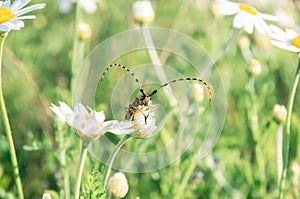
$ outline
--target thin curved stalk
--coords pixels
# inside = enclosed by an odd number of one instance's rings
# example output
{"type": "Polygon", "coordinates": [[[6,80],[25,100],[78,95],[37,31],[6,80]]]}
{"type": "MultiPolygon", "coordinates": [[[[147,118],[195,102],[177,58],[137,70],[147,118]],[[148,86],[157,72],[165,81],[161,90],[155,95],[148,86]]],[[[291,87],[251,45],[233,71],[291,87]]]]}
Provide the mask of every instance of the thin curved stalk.
{"type": "Polygon", "coordinates": [[[12,132],[10,126],[6,108],[3,95],[2,84],[2,65],[3,49],[5,40],[8,34],[7,32],[5,33],[0,33],[0,106],[2,118],[3,123],[6,134],[8,140],[10,156],[12,164],[14,176],[17,188],[18,198],[23,199],[24,197],[22,185],[21,180],[19,173],[18,163],[17,160],[14,143],[13,141],[12,132]]]}
{"type": "Polygon", "coordinates": [[[237,35],[239,31],[239,29],[235,28],[233,29],[231,34],[218,50],[214,55],[213,57],[213,61],[216,62],[221,56],[225,51],[229,45],[237,35]]]}
{"type": "Polygon", "coordinates": [[[292,90],[291,90],[287,107],[287,116],[286,120],[285,131],[283,137],[283,164],[280,182],[279,185],[279,198],[282,199],[284,198],[284,192],[287,174],[288,164],[289,159],[290,141],[291,122],[293,105],[297,87],[299,81],[300,75],[300,58],[299,60],[295,75],[293,82],[292,90]]]}
{"type": "Polygon", "coordinates": [[[75,199],[79,199],[80,193],[80,187],[82,175],[85,162],[87,154],[88,149],[83,146],[85,145],[82,145],[81,153],[80,158],[79,165],[77,173],[77,178],[75,190],[75,199]]]}
{"type": "Polygon", "coordinates": [[[110,156],[109,159],[108,163],[108,167],[106,171],[104,185],[105,189],[106,188],[109,176],[110,176],[111,171],[114,160],[117,154],[126,141],[132,136],[128,134],[124,136],[117,144],[114,150],[110,156]]]}

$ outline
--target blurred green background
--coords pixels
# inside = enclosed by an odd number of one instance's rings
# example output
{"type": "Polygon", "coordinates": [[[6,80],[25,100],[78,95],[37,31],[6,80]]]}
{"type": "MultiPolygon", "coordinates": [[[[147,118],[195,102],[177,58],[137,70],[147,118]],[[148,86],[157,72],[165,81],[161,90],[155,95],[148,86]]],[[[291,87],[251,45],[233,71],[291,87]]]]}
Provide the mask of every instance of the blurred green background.
{"type": "MultiPolygon", "coordinates": [[[[175,198],[178,190],[183,181],[188,180],[181,198],[274,198],[278,194],[277,185],[277,130],[280,125],[273,119],[272,110],[275,104],[287,104],[288,95],[298,60],[297,55],[271,46],[268,38],[257,33],[250,35],[241,30],[218,61],[217,65],[223,80],[226,91],[226,118],[223,131],[219,140],[210,154],[202,160],[197,162],[190,175],[188,175],[193,153],[192,149],[171,165],[163,169],[148,173],[134,174],[128,173],[129,192],[125,198],[175,198]],[[250,41],[249,48],[254,58],[260,60],[262,72],[254,78],[249,71],[249,60],[244,59],[243,50],[240,46],[241,39],[250,41]],[[257,119],[258,137],[253,139],[253,113],[257,119]],[[250,88],[254,88],[254,94],[250,88]]],[[[59,1],[47,1],[46,9],[35,11],[37,19],[26,21],[23,30],[11,32],[6,40],[3,61],[3,78],[4,94],[14,138],[24,190],[26,198],[41,198],[44,190],[54,190],[60,195],[63,188],[60,175],[62,171],[76,169],[79,153],[78,140],[69,129],[67,133],[68,138],[58,138],[58,128],[53,125],[53,115],[49,108],[50,103],[55,103],[59,100],[66,101],[70,106],[72,102],[71,82],[72,76],[71,62],[74,28],[75,6],[68,13],[60,13],[58,9],[59,1]],[[63,170],[59,155],[64,149],[68,160],[63,170]],[[61,139],[69,140],[68,144],[62,149],[61,139]]],[[[232,16],[222,17],[215,10],[215,1],[201,0],[155,0],[151,2],[155,11],[155,18],[151,26],[173,29],[188,35],[205,48],[212,57],[232,32],[232,16]]],[[[92,39],[85,40],[84,54],[87,55],[96,45],[115,34],[138,27],[132,16],[132,1],[102,0],[94,14],[83,13],[82,19],[92,27],[92,39]]],[[[15,190],[6,138],[1,124],[0,155],[0,198],[10,198],[15,190]]],[[[249,1],[247,1],[261,11],[272,14],[283,11],[299,25],[299,13],[293,1],[249,1]]],[[[298,145],[300,129],[300,112],[299,108],[300,98],[298,91],[295,102],[292,123],[292,133],[291,162],[299,167],[298,145]]],[[[288,173],[288,188],[286,198],[299,198],[299,172],[291,168],[288,173]]],[[[123,70],[110,74],[102,87],[103,91],[98,93],[97,99],[109,100],[104,96],[112,90],[114,81],[123,75],[123,70]]],[[[90,157],[85,170],[86,177],[91,173],[91,169],[101,164],[90,157]]],[[[138,57],[128,58],[127,62],[133,65],[139,61],[150,60],[146,53],[138,57]]],[[[104,103],[95,106],[103,110],[109,109],[104,103]]],[[[37,4],[42,1],[32,1],[37,4]]],[[[86,182],[85,176],[82,183],[86,182]]]]}

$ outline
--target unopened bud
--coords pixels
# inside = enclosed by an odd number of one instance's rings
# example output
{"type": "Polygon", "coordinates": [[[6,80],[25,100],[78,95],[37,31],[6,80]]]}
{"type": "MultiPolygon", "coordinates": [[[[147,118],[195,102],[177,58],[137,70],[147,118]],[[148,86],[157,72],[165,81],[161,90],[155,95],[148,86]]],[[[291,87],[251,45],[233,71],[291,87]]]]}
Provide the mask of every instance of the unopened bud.
{"type": "Polygon", "coordinates": [[[132,12],[133,10],[133,16],[135,20],[141,23],[149,23],[153,21],[154,19],[154,12],[150,1],[146,0],[138,0],[133,3],[132,12]]]}
{"type": "Polygon", "coordinates": [[[252,59],[249,64],[249,72],[252,74],[250,75],[257,76],[261,73],[262,68],[260,62],[258,60],[254,59],[252,59]]]}
{"type": "Polygon", "coordinates": [[[295,161],[294,160],[291,164],[291,171],[295,174],[299,175],[300,171],[300,167],[298,163],[295,161]]]}
{"type": "Polygon", "coordinates": [[[78,29],[78,34],[80,39],[90,39],[92,35],[92,31],[90,25],[86,23],[82,22],[80,24],[79,22],[78,29]]]}
{"type": "Polygon", "coordinates": [[[284,105],[281,105],[277,104],[275,105],[274,106],[272,112],[273,116],[276,121],[280,123],[284,123],[286,119],[287,111],[284,105]]]}
{"type": "Polygon", "coordinates": [[[51,197],[50,193],[47,193],[45,192],[42,197],[42,199],[51,199],[51,197]]]}
{"type": "Polygon", "coordinates": [[[199,102],[203,101],[203,100],[205,96],[205,90],[203,86],[199,84],[195,84],[192,89],[194,95],[196,100],[199,102]]]}
{"type": "Polygon", "coordinates": [[[270,38],[266,35],[264,35],[256,33],[254,35],[254,39],[255,43],[258,47],[262,49],[266,49],[270,47],[270,38]]]}
{"type": "Polygon", "coordinates": [[[118,198],[123,198],[127,194],[129,187],[128,188],[128,183],[126,177],[122,172],[117,172],[119,173],[116,173],[109,179],[108,184],[108,190],[109,194],[110,194],[118,198]]]}
{"type": "Polygon", "coordinates": [[[238,41],[239,47],[242,49],[249,49],[250,45],[250,41],[249,40],[246,36],[243,36],[239,38],[238,41]]]}

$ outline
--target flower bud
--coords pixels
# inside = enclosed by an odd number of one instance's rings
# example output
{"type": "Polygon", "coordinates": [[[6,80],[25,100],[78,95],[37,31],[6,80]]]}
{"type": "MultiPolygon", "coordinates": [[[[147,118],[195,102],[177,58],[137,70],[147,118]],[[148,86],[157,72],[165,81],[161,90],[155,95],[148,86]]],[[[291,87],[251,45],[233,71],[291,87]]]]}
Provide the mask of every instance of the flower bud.
{"type": "Polygon", "coordinates": [[[286,119],[287,111],[284,105],[281,105],[277,104],[275,105],[274,106],[272,112],[273,116],[276,121],[280,123],[284,123],[286,119]]]}
{"type": "Polygon", "coordinates": [[[133,15],[134,19],[139,22],[142,23],[149,23],[153,21],[154,19],[154,12],[150,1],[146,0],[138,0],[136,1],[135,1],[132,7],[133,15]]]}
{"type": "Polygon", "coordinates": [[[117,172],[119,173],[116,173],[111,177],[110,178],[107,185],[109,194],[110,194],[118,198],[123,198],[127,194],[129,187],[128,188],[128,183],[126,177],[122,172],[117,172]]]}
{"type": "Polygon", "coordinates": [[[80,39],[90,39],[92,35],[92,31],[90,25],[86,23],[82,22],[80,24],[79,22],[78,29],[78,35],[80,39]]]}
{"type": "Polygon", "coordinates": [[[50,193],[45,192],[42,197],[42,199],[51,199],[51,197],[50,193]]]}
{"type": "Polygon", "coordinates": [[[248,68],[251,75],[254,76],[258,76],[261,72],[262,68],[260,62],[258,60],[254,59],[252,59],[249,64],[248,68]]]}
{"type": "Polygon", "coordinates": [[[254,35],[254,39],[255,43],[258,47],[262,49],[266,49],[269,48],[271,44],[270,39],[267,35],[264,35],[256,33],[254,35]]]}
{"type": "Polygon", "coordinates": [[[249,40],[246,36],[243,36],[239,38],[238,41],[239,47],[242,49],[249,49],[250,45],[250,41],[249,40]]]}
{"type": "Polygon", "coordinates": [[[294,160],[291,164],[291,171],[295,174],[299,175],[300,173],[300,168],[299,164],[295,161],[294,160]]]}
{"type": "Polygon", "coordinates": [[[192,91],[194,95],[196,100],[199,102],[203,101],[203,100],[205,96],[205,90],[203,86],[199,84],[195,84],[192,89],[192,91]]]}

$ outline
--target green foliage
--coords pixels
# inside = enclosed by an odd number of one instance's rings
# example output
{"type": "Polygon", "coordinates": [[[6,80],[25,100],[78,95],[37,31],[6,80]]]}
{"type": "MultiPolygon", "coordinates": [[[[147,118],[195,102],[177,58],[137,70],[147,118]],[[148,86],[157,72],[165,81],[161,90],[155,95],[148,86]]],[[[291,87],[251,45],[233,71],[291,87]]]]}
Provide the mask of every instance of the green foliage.
{"type": "Polygon", "coordinates": [[[91,174],[88,178],[87,183],[83,185],[80,198],[81,197],[83,199],[103,199],[107,198],[105,196],[104,179],[104,175],[96,169],[93,169],[92,173],[91,174]]]}

